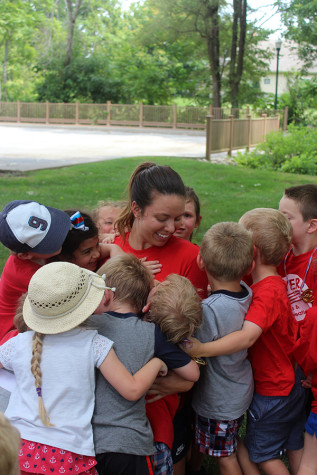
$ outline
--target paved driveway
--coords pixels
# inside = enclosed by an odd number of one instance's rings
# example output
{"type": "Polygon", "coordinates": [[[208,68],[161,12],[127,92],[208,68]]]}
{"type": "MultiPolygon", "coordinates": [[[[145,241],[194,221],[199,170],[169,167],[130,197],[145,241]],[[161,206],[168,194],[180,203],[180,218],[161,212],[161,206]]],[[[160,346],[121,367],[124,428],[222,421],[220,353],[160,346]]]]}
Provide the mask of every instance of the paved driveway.
{"type": "Polygon", "coordinates": [[[55,126],[20,124],[7,124],[0,124],[0,170],[18,170],[22,171],[92,162],[118,158],[140,156],[169,156],[205,158],[206,139],[204,131],[186,131],[181,130],[105,127],[63,126],[55,126]]]}

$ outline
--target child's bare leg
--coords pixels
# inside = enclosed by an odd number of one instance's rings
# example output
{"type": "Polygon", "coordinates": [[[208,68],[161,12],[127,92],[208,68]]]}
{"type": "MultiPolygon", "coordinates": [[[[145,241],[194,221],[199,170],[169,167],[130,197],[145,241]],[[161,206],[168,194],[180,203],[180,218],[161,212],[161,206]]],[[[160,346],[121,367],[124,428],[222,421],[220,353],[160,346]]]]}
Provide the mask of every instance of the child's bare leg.
{"type": "Polygon", "coordinates": [[[237,452],[237,456],[239,463],[239,464],[244,475],[260,475],[261,473],[258,467],[255,463],[250,460],[248,451],[242,439],[239,436],[238,441],[237,452]]]}
{"type": "Polygon", "coordinates": [[[186,456],[179,461],[174,464],[174,475],[185,475],[186,469],[186,456]]]}
{"type": "Polygon", "coordinates": [[[296,475],[298,472],[303,453],[303,449],[299,449],[301,450],[288,450],[287,452],[290,468],[291,473],[292,475],[296,475]]]}
{"type": "Polygon", "coordinates": [[[192,448],[190,462],[190,470],[196,472],[194,471],[198,471],[201,469],[203,461],[205,457],[205,454],[200,452],[198,448],[194,446],[192,448]]]}
{"type": "Polygon", "coordinates": [[[216,459],[219,469],[221,475],[243,475],[235,452],[229,456],[225,457],[217,457],[216,459]]]}
{"type": "Polygon", "coordinates": [[[316,435],[311,435],[306,432],[305,435],[305,442],[304,449],[299,469],[296,475],[315,475],[317,472],[317,439],[316,435]]]}
{"type": "Polygon", "coordinates": [[[290,473],[281,459],[272,459],[267,461],[260,463],[260,467],[264,473],[266,475],[290,475],[290,473]]]}

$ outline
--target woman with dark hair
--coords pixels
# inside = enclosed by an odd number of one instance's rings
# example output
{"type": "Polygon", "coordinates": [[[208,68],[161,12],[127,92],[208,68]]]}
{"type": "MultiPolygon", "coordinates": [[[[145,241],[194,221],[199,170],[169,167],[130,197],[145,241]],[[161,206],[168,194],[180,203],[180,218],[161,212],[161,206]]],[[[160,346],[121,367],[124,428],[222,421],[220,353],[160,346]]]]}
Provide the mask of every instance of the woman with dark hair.
{"type": "MultiPolygon", "coordinates": [[[[140,259],[147,261],[157,280],[162,281],[170,274],[174,273],[188,278],[204,299],[208,284],[206,274],[199,269],[197,263],[197,258],[199,247],[184,239],[174,236],[175,232],[181,224],[185,208],[185,202],[186,192],[184,184],[178,173],[168,166],[159,166],[151,162],[145,162],[137,167],[130,178],[128,190],[129,194],[128,203],[119,216],[116,223],[120,236],[113,241],[125,251],[135,255],[140,259]]],[[[147,403],[147,415],[150,421],[154,435],[154,442],[167,445],[163,437],[173,430],[172,416],[169,411],[168,398],[164,397],[170,394],[189,390],[192,384],[182,380],[176,375],[172,373],[156,382],[151,392],[156,395],[155,399],[164,398],[154,403],[147,403]]],[[[185,474],[185,458],[190,442],[190,432],[189,427],[190,415],[190,405],[185,403],[174,419],[174,445],[172,451],[175,474],[185,474]]],[[[163,451],[155,453],[154,461],[159,464],[165,456],[163,451]]],[[[173,473],[167,470],[163,473],[173,473]]],[[[182,398],[179,407],[182,407],[182,398]]]]}
{"type": "Polygon", "coordinates": [[[181,224],[184,212],[186,191],[181,177],[171,168],[167,166],[159,166],[151,162],[145,162],[137,167],[130,178],[128,204],[122,212],[116,222],[120,236],[113,241],[126,252],[131,253],[142,259],[149,261],[159,261],[155,278],[162,282],[169,274],[174,273],[187,277],[192,283],[202,297],[206,297],[207,279],[206,274],[199,269],[196,261],[199,248],[188,241],[177,237],[173,235],[181,224]]]}

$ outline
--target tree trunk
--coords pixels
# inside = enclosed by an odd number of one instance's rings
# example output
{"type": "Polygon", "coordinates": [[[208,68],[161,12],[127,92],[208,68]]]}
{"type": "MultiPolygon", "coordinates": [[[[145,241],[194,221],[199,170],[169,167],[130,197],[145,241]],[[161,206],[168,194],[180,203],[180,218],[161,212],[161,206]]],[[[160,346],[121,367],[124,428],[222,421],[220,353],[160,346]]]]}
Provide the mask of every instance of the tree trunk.
{"type": "Polygon", "coordinates": [[[243,65],[245,44],[247,21],[246,23],[247,11],[247,0],[233,0],[233,6],[234,10],[232,28],[232,39],[231,52],[229,76],[230,94],[232,107],[238,107],[238,98],[239,88],[243,72],[243,65]]]}
{"type": "Polygon", "coordinates": [[[6,89],[7,79],[7,67],[8,59],[9,45],[9,41],[8,38],[5,42],[4,54],[3,67],[3,89],[4,101],[7,101],[8,99],[7,88],[6,89]]]}
{"type": "Polygon", "coordinates": [[[221,107],[221,84],[220,61],[219,23],[219,0],[208,0],[205,2],[207,5],[206,12],[206,16],[204,20],[205,26],[205,33],[200,35],[206,39],[208,56],[212,82],[212,101],[213,107],[221,107]]]}
{"type": "Polygon", "coordinates": [[[68,32],[67,43],[65,61],[65,66],[69,65],[71,61],[71,53],[73,41],[74,29],[76,20],[78,15],[82,0],[77,0],[75,6],[74,11],[73,8],[72,1],[70,0],[66,0],[67,11],[68,19],[68,32]]]}
{"type": "Polygon", "coordinates": [[[221,107],[221,81],[219,61],[219,50],[214,44],[213,40],[211,38],[207,38],[207,46],[209,62],[212,81],[212,101],[213,107],[221,107]]]}

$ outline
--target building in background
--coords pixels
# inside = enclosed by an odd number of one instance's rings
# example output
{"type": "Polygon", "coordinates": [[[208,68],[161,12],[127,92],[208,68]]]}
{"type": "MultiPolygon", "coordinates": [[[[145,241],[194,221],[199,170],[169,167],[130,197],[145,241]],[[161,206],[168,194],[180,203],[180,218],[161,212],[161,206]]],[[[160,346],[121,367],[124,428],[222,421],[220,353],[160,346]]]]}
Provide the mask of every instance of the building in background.
{"type": "MultiPolygon", "coordinates": [[[[296,43],[283,39],[281,47],[279,57],[278,89],[278,96],[288,91],[287,74],[293,72],[298,72],[302,70],[304,63],[297,55],[297,47],[296,43]]],[[[260,81],[260,85],[261,91],[267,94],[275,94],[276,80],[277,55],[276,52],[276,40],[270,39],[260,44],[263,49],[267,48],[274,53],[270,61],[266,76],[262,77],[260,81]]],[[[317,75],[317,60],[307,71],[306,78],[312,77],[317,75]]]]}

